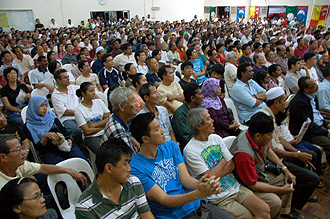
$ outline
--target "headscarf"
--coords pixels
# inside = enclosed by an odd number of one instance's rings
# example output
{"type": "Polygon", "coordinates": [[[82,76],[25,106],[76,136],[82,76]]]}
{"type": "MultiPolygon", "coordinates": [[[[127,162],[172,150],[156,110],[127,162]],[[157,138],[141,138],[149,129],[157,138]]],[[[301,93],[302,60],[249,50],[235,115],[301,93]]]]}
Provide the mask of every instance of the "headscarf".
{"type": "Polygon", "coordinates": [[[203,108],[209,109],[207,108],[212,108],[216,110],[220,110],[222,107],[222,103],[219,96],[216,96],[216,91],[217,91],[219,86],[220,80],[215,78],[207,78],[209,79],[205,80],[202,86],[201,91],[204,96],[203,102],[202,104],[203,108]]]}
{"type": "Polygon", "coordinates": [[[48,101],[45,97],[39,96],[34,96],[29,100],[26,118],[27,119],[26,126],[27,128],[30,132],[34,142],[36,144],[41,140],[46,133],[48,133],[54,123],[56,116],[53,112],[49,111],[48,110],[45,116],[40,116],[38,113],[40,107],[42,103],[46,101],[48,107],[48,101]]]}

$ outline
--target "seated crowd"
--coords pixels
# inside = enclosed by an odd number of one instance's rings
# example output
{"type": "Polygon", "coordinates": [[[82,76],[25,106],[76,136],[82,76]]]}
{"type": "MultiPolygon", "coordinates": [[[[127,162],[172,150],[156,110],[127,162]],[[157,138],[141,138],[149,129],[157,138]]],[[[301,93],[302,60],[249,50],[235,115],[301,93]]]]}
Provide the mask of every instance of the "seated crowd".
{"type": "Polygon", "coordinates": [[[58,27],[53,18],[48,29],[37,18],[35,31],[20,31],[12,28],[10,33],[0,33],[0,95],[0,213],[7,218],[56,218],[60,215],[48,188],[45,175],[65,173],[86,186],[89,178],[72,169],[56,166],[59,162],[78,156],[97,168],[96,178],[84,191],[75,206],[75,218],[279,218],[283,216],[289,218],[303,217],[300,212],[307,202],[317,202],[319,198],[312,193],[324,185],[320,178],[322,174],[322,149],[330,163],[330,57],[330,30],[323,27],[305,27],[303,23],[268,19],[251,19],[246,23],[231,22],[226,19],[208,21],[195,18],[190,22],[161,22],[143,18],[117,20],[112,15],[107,23],[98,17],[76,27],[69,20],[67,27],[58,27]],[[228,136],[235,136],[232,144],[225,143],[228,136]],[[35,201],[39,204],[31,207],[31,201],[35,201]],[[32,148],[36,153],[29,153],[32,148]]]}

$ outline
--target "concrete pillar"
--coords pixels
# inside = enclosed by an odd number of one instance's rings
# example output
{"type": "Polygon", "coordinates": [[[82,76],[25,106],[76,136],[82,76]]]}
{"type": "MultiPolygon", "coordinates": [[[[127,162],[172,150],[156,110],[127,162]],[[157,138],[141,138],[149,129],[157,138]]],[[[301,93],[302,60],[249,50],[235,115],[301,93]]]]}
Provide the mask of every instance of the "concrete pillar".
{"type": "Polygon", "coordinates": [[[245,11],[245,22],[248,22],[250,17],[250,12],[251,0],[246,0],[245,11]]]}

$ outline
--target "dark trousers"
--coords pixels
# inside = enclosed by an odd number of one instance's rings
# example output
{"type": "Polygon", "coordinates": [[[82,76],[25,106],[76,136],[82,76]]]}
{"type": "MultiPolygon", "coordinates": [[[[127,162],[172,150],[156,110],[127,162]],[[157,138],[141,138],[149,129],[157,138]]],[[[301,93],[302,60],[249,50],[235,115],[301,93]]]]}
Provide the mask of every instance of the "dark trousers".
{"type": "Polygon", "coordinates": [[[293,158],[286,158],[282,160],[292,174],[296,176],[296,184],[294,187],[295,191],[293,192],[292,201],[292,207],[301,210],[304,206],[318,185],[320,181],[320,179],[317,174],[309,170],[305,169],[305,164],[301,161],[299,159],[293,158]]]}
{"type": "Polygon", "coordinates": [[[208,214],[207,219],[234,219],[234,218],[224,211],[216,206],[212,205],[208,203],[204,203],[204,206],[201,205],[200,207],[196,209],[188,215],[183,218],[184,219],[195,219],[202,218],[202,213],[201,213],[203,206],[208,212],[208,214]]]}

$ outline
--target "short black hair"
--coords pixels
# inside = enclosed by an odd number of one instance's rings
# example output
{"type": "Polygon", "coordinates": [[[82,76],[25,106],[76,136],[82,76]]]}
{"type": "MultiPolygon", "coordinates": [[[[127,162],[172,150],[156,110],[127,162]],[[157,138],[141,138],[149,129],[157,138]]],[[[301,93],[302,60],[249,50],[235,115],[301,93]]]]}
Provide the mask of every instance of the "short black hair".
{"type": "Polygon", "coordinates": [[[121,45],[121,49],[123,50],[127,50],[130,45],[131,47],[131,44],[127,43],[125,43],[121,45]]]}
{"type": "Polygon", "coordinates": [[[57,81],[58,78],[60,80],[61,79],[60,74],[68,71],[65,69],[60,69],[58,70],[54,73],[54,77],[57,81]]]}
{"type": "Polygon", "coordinates": [[[253,137],[256,133],[265,134],[271,132],[274,130],[274,125],[273,118],[270,116],[269,116],[262,112],[258,112],[252,116],[249,122],[249,126],[248,130],[249,134],[253,137]],[[267,129],[264,128],[267,127],[267,129]]]}
{"type": "Polygon", "coordinates": [[[297,62],[302,60],[298,57],[294,56],[288,59],[288,68],[289,70],[293,68],[290,66],[295,65],[296,65],[297,62]]]}
{"type": "Polygon", "coordinates": [[[140,144],[143,144],[142,136],[150,136],[150,129],[149,124],[155,119],[155,115],[153,113],[149,112],[148,113],[140,114],[135,117],[131,122],[130,127],[130,131],[131,133],[140,144]]]}
{"type": "Polygon", "coordinates": [[[144,55],[144,51],[140,50],[137,50],[134,55],[134,57],[136,61],[137,62],[138,62],[138,58],[137,57],[141,56],[139,55],[143,53],[144,55]]]}
{"type": "Polygon", "coordinates": [[[242,49],[242,51],[246,50],[249,45],[247,43],[243,45],[241,49],[242,49]]]}
{"type": "Polygon", "coordinates": [[[140,80],[143,75],[142,73],[136,73],[136,74],[132,76],[132,83],[135,88],[137,87],[136,84],[137,82],[138,84],[140,80]]]}
{"type": "Polygon", "coordinates": [[[191,83],[187,83],[183,88],[184,95],[185,101],[186,103],[190,103],[191,101],[191,97],[195,96],[196,95],[196,91],[201,88],[200,87],[197,83],[193,82],[189,82],[191,83]]]}
{"type": "Polygon", "coordinates": [[[13,69],[16,73],[18,78],[18,69],[17,69],[13,67],[7,67],[3,72],[4,77],[6,81],[8,81],[7,76],[13,69]]]}
{"type": "Polygon", "coordinates": [[[150,87],[153,86],[155,86],[151,83],[149,82],[145,84],[140,87],[139,92],[140,97],[143,99],[144,102],[145,100],[144,96],[150,96],[150,87]]]}
{"type": "Polygon", "coordinates": [[[307,61],[317,55],[313,52],[308,52],[304,54],[303,58],[306,63],[307,61]]]}
{"type": "Polygon", "coordinates": [[[79,60],[78,67],[79,70],[82,69],[85,64],[85,62],[89,62],[86,60],[81,60],[80,62],[79,60]]]}
{"type": "Polygon", "coordinates": [[[165,65],[163,66],[161,68],[160,67],[158,71],[158,75],[161,79],[162,81],[163,79],[163,78],[166,74],[167,76],[167,69],[172,67],[169,65],[165,65]]]}
{"type": "Polygon", "coordinates": [[[269,66],[268,68],[268,72],[272,77],[276,71],[278,67],[282,67],[278,64],[273,64],[269,66]]]}
{"type": "Polygon", "coordinates": [[[5,54],[9,54],[10,56],[10,52],[9,51],[5,51],[1,53],[1,58],[2,60],[5,54]]]}
{"type": "Polygon", "coordinates": [[[44,59],[48,59],[46,57],[42,55],[43,56],[39,56],[37,60],[39,63],[44,59]]]}
{"type": "Polygon", "coordinates": [[[10,149],[9,145],[6,142],[6,141],[14,139],[18,139],[14,136],[16,135],[8,134],[0,134],[0,153],[8,154],[10,150],[10,149]]]}
{"type": "Polygon", "coordinates": [[[193,47],[189,47],[186,52],[187,59],[189,60],[192,55],[192,52],[196,49],[193,47]]]}
{"type": "Polygon", "coordinates": [[[225,70],[223,65],[219,63],[215,64],[211,69],[212,69],[212,72],[216,72],[216,73],[221,75],[222,77],[223,75],[225,70]]]}
{"type": "Polygon", "coordinates": [[[61,64],[59,62],[55,60],[56,61],[52,61],[48,63],[48,69],[50,73],[54,74],[55,72],[56,66],[57,68],[57,63],[61,64]]]}
{"type": "Polygon", "coordinates": [[[193,64],[189,61],[184,61],[186,62],[182,63],[180,69],[181,67],[181,71],[183,71],[186,66],[190,66],[193,67],[193,64]]]}
{"type": "Polygon", "coordinates": [[[249,62],[245,62],[241,64],[240,64],[237,70],[237,78],[240,79],[242,78],[242,73],[245,72],[246,72],[246,68],[250,66],[252,66],[249,62]]]}
{"type": "Polygon", "coordinates": [[[308,88],[307,80],[312,79],[309,77],[304,76],[304,77],[299,78],[298,83],[299,89],[300,91],[304,91],[305,88],[308,88]]]}
{"type": "Polygon", "coordinates": [[[110,53],[107,53],[103,55],[102,58],[102,63],[105,63],[107,58],[111,56],[112,57],[110,53]]]}
{"type": "Polygon", "coordinates": [[[99,173],[103,173],[104,171],[105,165],[109,163],[113,165],[114,166],[118,165],[117,164],[121,159],[122,154],[126,154],[131,157],[133,153],[132,149],[122,140],[124,139],[112,137],[107,140],[107,141],[103,142],[99,149],[97,150],[95,164],[99,173]]]}

